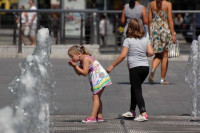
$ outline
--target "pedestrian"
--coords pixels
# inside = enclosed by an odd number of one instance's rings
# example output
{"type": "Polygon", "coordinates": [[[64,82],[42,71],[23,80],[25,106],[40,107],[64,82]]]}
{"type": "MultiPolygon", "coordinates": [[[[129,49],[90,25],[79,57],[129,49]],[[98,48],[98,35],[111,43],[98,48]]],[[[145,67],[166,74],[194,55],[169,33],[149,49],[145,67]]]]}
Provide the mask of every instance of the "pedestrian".
{"type": "Polygon", "coordinates": [[[53,32],[53,35],[55,39],[55,44],[58,44],[58,39],[59,39],[58,37],[59,27],[60,29],[59,25],[60,27],[59,21],[60,23],[59,19],[59,15],[56,13],[52,13],[51,16],[51,28],[53,32]]]}
{"type": "MultiPolygon", "coordinates": [[[[35,40],[36,36],[37,24],[37,16],[36,12],[28,12],[28,22],[29,28],[27,29],[28,31],[27,30],[27,35],[30,41],[30,45],[35,45],[35,42],[36,38],[35,40]]],[[[37,10],[36,6],[34,4],[34,0],[29,0],[30,10],[37,10]]]]}
{"type": "MultiPolygon", "coordinates": [[[[126,37],[126,31],[128,26],[128,22],[129,22],[131,18],[138,18],[142,20],[143,22],[143,24],[148,24],[148,19],[146,10],[145,6],[144,6],[140,4],[140,0],[129,0],[129,3],[125,4],[125,5],[122,12],[121,19],[121,23],[124,24],[125,24],[123,35],[125,39],[126,37]]],[[[146,32],[148,31],[147,29],[146,32]]]]}
{"type": "Polygon", "coordinates": [[[149,71],[148,55],[149,56],[153,56],[154,53],[149,38],[145,32],[144,29],[143,25],[141,20],[137,18],[133,18],[128,22],[128,27],[126,33],[127,38],[124,40],[123,44],[123,48],[120,55],[117,58],[107,69],[108,74],[109,73],[120,63],[127,57],[128,59],[129,75],[131,86],[131,99],[130,110],[122,115],[124,117],[131,117],[136,119],[133,120],[138,121],[146,121],[148,120],[148,116],[146,112],[145,106],[145,102],[142,93],[142,84],[148,75],[149,71]],[[135,112],[136,108],[137,105],[141,114],[136,118],[135,118],[136,114],[135,112]]]}
{"type": "Polygon", "coordinates": [[[182,27],[184,20],[181,13],[178,13],[174,20],[175,28],[177,32],[181,33],[182,27]]]}
{"type": "Polygon", "coordinates": [[[149,6],[149,13],[148,18],[149,16],[149,22],[150,38],[152,46],[154,49],[155,55],[152,62],[152,69],[148,79],[150,83],[153,83],[153,79],[155,72],[156,69],[159,65],[161,62],[161,79],[160,84],[165,85],[170,84],[165,79],[168,67],[168,48],[169,44],[177,42],[176,41],[176,36],[174,30],[174,25],[172,15],[172,3],[165,0],[155,0],[151,2],[149,6]]]}
{"type": "MultiPolygon", "coordinates": [[[[137,18],[142,20],[144,25],[147,24],[148,24],[148,18],[145,6],[144,6],[140,4],[140,0],[129,0],[129,3],[125,4],[125,5],[122,12],[121,19],[121,23],[124,24],[125,24],[124,30],[123,33],[123,39],[122,39],[123,41],[126,37],[126,33],[128,25],[129,22],[131,18],[137,18]]],[[[145,31],[147,34],[148,37],[148,31],[147,27],[144,27],[145,31]]],[[[128,62],[127,63],[128,65],[128,62]]]]}
{"type": "Polygon", "coordinates": [[[92,24],[91,15],[90,14],[86,14],[85,17],[85,42],[86,44],[90,44],[91,43],[90,39],[91,41],[91,24],[92,26],[91,22],[92,24]]]}
{"type": "MultiPolygon", "coordinates": [[[[20,17],[18,17],[16,23],[20,24],[20,18],[21,20],[21,36],[22,46],[26,45],[25,44],[24,31],[25,33],[25,27],[28,26],[28,16],[27,12],[21,12],[20,15],[20,17]]],[[[25,8],[24,5],[21,5],[20,8],[22,10],[26,9],[25,8]]]]}
{"type": "Polygon", "coordinates": [[[100,41],[100,46],[106,46],[105,40],[106,28],[106,22],[105,15],[104,14],[100,14],[100,18],[99,27],[100,41]]]}
{"type": "Polygon", "coordinates": [[[84,120],[81,121],[84,123],[104,122],[102,111],[102,105],[101,96],[103,92],[105,87],[111,84],[112,84],[111,80],[108,74],[98,61],[93,57],[91,55],[86,49],[84,46],[81,46],[75,45],[68,49],[68,54],[71,58],[68,62],[68,64],[74,68],[75,72],[79,75],[87,76],[88,74],[89,81],[91,86],[91,90],[93,94],[93,102],[92,111],[90,117],[89,117],[84,120]],[[78,67],[77,62],[81,63],[80,64],[78,67]]]}

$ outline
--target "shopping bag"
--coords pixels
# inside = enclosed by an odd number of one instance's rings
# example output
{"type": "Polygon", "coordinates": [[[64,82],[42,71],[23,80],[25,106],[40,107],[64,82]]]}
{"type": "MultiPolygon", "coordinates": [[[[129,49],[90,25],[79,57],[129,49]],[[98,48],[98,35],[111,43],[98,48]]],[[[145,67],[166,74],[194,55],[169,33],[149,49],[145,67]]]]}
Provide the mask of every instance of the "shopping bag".
{"type": "Polygon", "coordinates": [[[179,43],[177,40],[176,43],[171,43],[168,48],[168,58],[177,58],[180,54],[180,50],[179,43]]]}

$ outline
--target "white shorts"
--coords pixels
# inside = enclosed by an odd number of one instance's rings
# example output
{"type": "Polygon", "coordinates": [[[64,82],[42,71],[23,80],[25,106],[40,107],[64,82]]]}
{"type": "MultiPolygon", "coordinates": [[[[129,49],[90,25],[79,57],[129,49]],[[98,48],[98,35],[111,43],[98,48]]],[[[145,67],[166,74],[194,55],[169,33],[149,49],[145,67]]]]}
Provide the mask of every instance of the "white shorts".
{"type": "Polygon", "coordinates": [[[26,26],[24,31],[24,35],[27,36],[35,37],[36,36],[36,32],[37,24],[32,24],[31,26],[27,25],[26,26]]]}

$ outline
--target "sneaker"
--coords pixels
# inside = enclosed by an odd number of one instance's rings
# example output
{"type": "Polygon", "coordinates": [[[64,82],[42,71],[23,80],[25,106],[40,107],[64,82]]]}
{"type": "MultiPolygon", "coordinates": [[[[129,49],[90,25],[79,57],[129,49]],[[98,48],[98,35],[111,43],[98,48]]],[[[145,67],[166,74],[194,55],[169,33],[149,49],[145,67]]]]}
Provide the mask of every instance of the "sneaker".
{"type": "Polygon", "coordinates": [[[97,122],[96,118],[93,118],[89,117],[84,120],[82,120],[82,123],[93,123],[97,122]]]}
{"type": "Polygon", "coordinates": [[[148,119],[148,115],[143,115],[145,116],[139,115],[138,117],[134,119],[134,121],[143,122],[143,121],[147,121],[148,119]]]}
{"type": "Polygon", "coordinates": [[[136,114],[137,113],[129,111],[121,115],[124,117],[129,118],[135,118],[136,114]]]}
{"type": "Polygon", "coordinates": [[[102,118],[97,117],[96,121],[97,119],[97,122],[104,122],[103,116],[102,118]]]}
{"type": "Polygon", "coordinates": [[[149,81],[149,83],[153,83],[154,73],[155,72],[151,72],[148,79],[149,81]]]}

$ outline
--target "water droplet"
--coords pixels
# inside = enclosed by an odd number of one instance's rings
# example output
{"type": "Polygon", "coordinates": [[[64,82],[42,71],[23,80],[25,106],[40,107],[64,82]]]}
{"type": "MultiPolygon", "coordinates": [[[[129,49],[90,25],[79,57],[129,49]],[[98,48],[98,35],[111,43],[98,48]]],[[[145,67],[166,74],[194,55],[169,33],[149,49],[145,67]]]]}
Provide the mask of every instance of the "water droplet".
{"type": "Polygon", "coordinates": [[[28,113],[26,112],[25,111],[24,116],[28,116],[28,113]]]}

